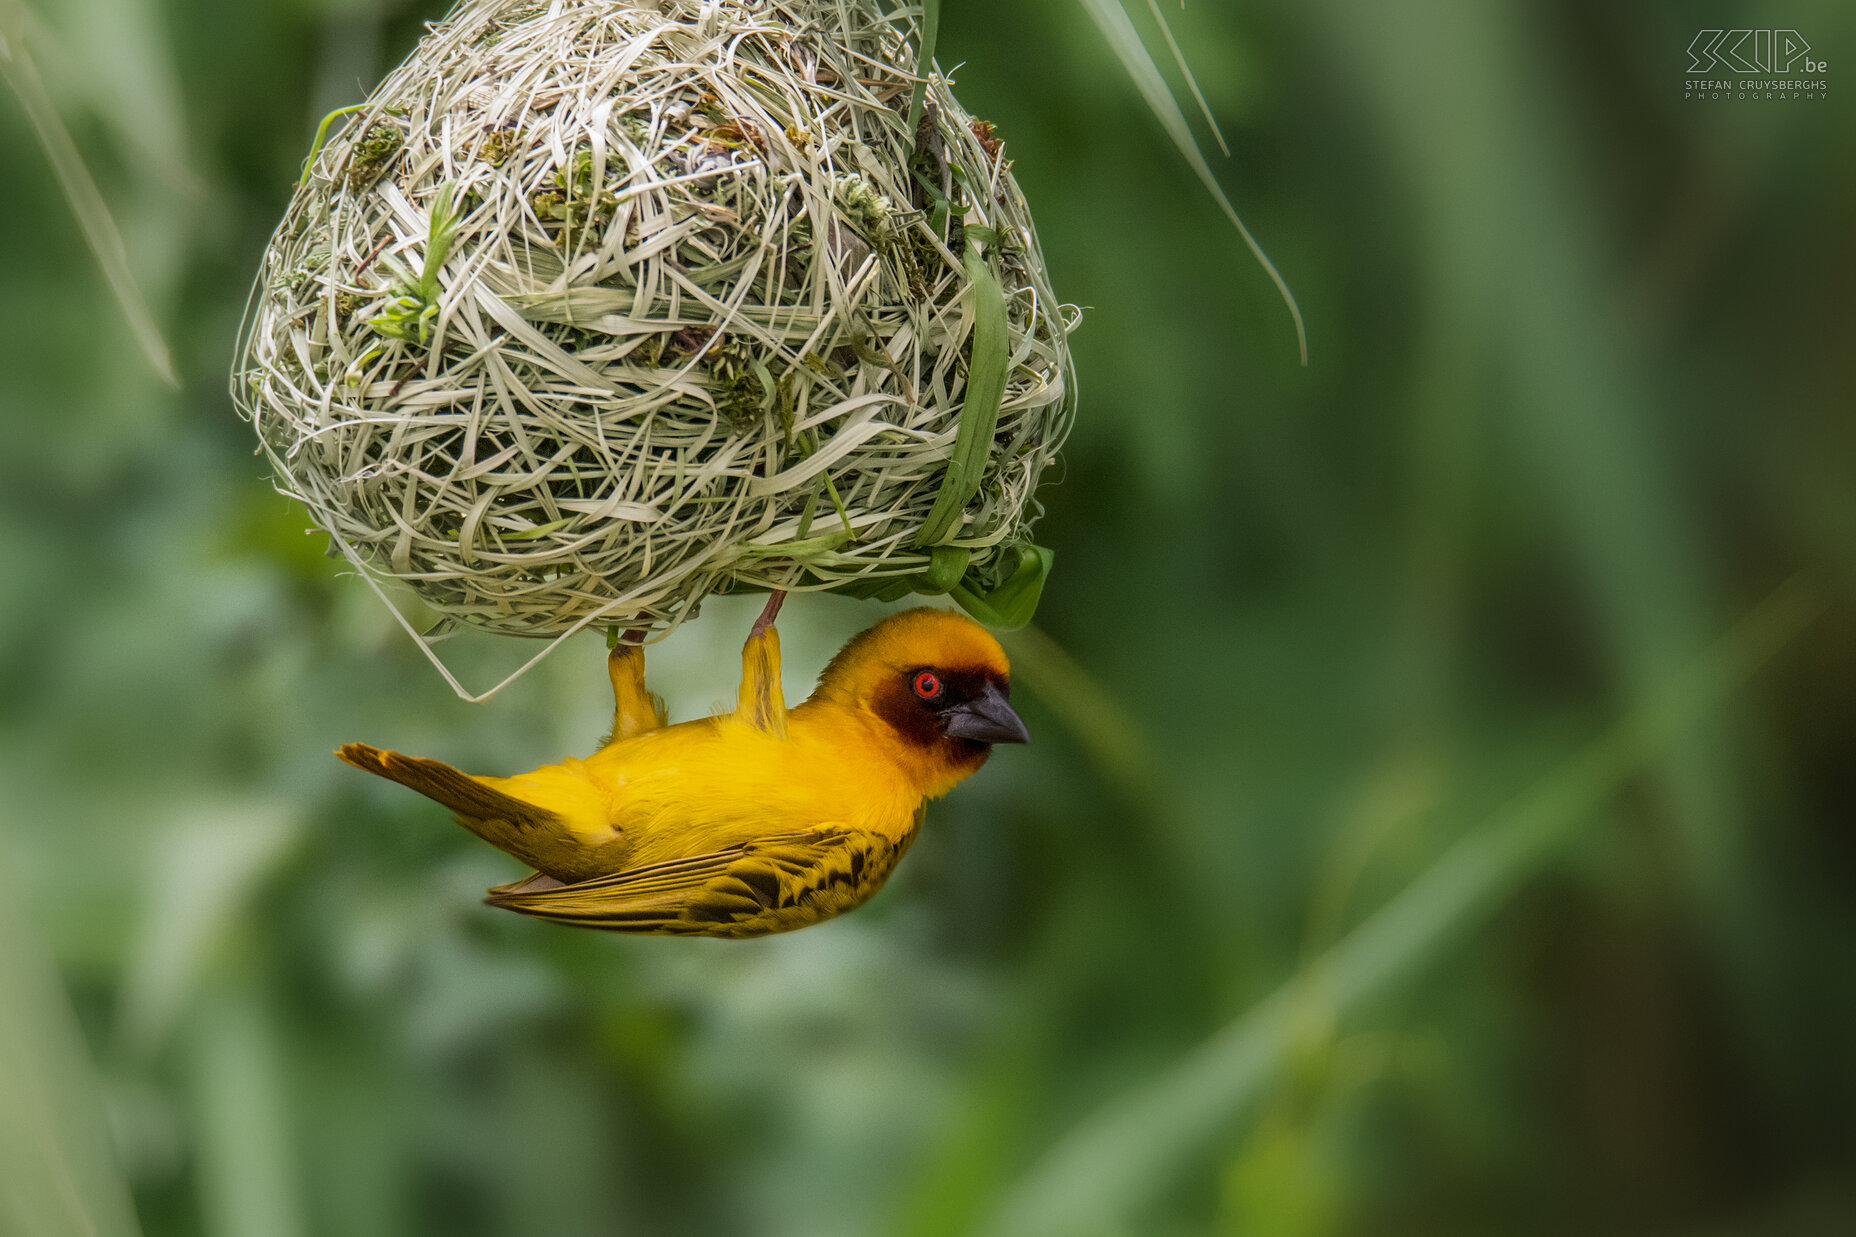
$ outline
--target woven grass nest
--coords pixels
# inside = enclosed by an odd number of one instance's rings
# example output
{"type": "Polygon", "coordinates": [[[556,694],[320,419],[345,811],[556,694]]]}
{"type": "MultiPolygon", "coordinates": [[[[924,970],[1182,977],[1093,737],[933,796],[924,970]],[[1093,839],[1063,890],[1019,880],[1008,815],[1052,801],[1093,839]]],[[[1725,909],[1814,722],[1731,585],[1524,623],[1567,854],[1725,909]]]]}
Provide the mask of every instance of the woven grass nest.
{"type": "Polygon", "coordinates": [[[627,629],[674,627],[710,592],[828,589],[868,596],[947,592],[984,619],[1023,621],[1050,559],[1028,541],[1038,487],[1073,419],[1074,386],[1066,342],[1076,312],[1054,299],[1024,199],[991,127],[968,116],[936,74],[909,125],[916,70],[912,18],[864,0],[464,0],[312,157],[264,262],[244,329],[233,385],[285,492],[302,500],[337,549],[374,581],[400,580],[445,618],[509,634],[558,637],[594,623],[627,629]]]}

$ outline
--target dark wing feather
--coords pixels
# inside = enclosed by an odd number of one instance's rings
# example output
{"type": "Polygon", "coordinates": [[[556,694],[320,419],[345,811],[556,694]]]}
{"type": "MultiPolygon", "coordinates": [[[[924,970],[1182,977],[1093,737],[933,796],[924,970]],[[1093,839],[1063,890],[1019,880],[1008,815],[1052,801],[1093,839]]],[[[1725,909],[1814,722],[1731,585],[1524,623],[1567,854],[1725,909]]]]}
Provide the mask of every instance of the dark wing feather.
{"type": "Polygon", "coordinates": [[[771,836],[717,852],[650,865],[555,888],[535,889],[528,882],[491,891],[486,901],[524,914],[585,927],[632,933],[740,937],[761,935],[802,927],[853,908],[879,889],[914,837],[913,830],[900,841],[867,831],[829,825],[800,832],[771,836]]]}

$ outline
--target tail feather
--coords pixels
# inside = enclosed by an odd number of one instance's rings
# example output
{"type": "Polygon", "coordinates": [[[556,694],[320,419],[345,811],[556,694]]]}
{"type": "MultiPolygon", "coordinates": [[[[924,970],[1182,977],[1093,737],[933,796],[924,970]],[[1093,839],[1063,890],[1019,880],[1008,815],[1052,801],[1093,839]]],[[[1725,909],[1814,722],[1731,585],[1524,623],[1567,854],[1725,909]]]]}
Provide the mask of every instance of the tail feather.
{"type": "Polygon", "coordinates": [[[519,830],[536,829],[558,830],[564,823],[558,814],[496,790],[442,762],[426,758],[413,757],[352,742],[336,749],[336,755],[350,765],[416,790],[455,812],[477,832],[483,832],[470,822],[504,821],[519,830]]]}

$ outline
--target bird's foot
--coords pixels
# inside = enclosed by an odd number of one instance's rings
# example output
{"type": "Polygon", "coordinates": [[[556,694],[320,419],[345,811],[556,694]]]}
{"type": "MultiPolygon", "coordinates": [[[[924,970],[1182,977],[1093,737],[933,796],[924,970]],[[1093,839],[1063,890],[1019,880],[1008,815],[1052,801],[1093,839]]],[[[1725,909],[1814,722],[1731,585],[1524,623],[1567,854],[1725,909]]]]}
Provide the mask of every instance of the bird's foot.
{"type": "Polygon", "coordinates": [[[666,719],[662,699],[650,693],[645,683],[643,644],[649,630],[640,626],[615,639],[608,657],[608,671],[614,694],[614,727],[600,743],[601,748],[619,740],[664,726],[666,719]]]}
{"type": "Polygon", "coordinates": [[[779,635],[773,624],[786,594],[784,590],[774,590],[761,615],[754,624],[743,648],[743,677],[735,716],[756,728],[778,736],[786,734],[786,713],[780,679],[780,649],[779,635]]]}

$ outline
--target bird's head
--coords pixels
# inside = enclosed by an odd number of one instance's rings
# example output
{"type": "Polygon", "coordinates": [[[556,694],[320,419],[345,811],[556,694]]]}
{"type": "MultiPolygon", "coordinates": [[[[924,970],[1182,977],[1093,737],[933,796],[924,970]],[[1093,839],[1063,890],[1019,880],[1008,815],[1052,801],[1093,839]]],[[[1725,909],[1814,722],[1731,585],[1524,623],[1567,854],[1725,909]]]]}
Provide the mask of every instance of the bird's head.
{"type": "Polygon", "coordinates": [[[1025,743],[1030,736],[1009,703],[1009,664],[998,642],[976,622],[951,611],[923,608],[895,614],[852,638],[824,670],[814,698],[831,700],[871,714],[894,734],[898,755],[917,775],[926,795],[940,795],[983,763],[995,743],[1025,743]]]}

